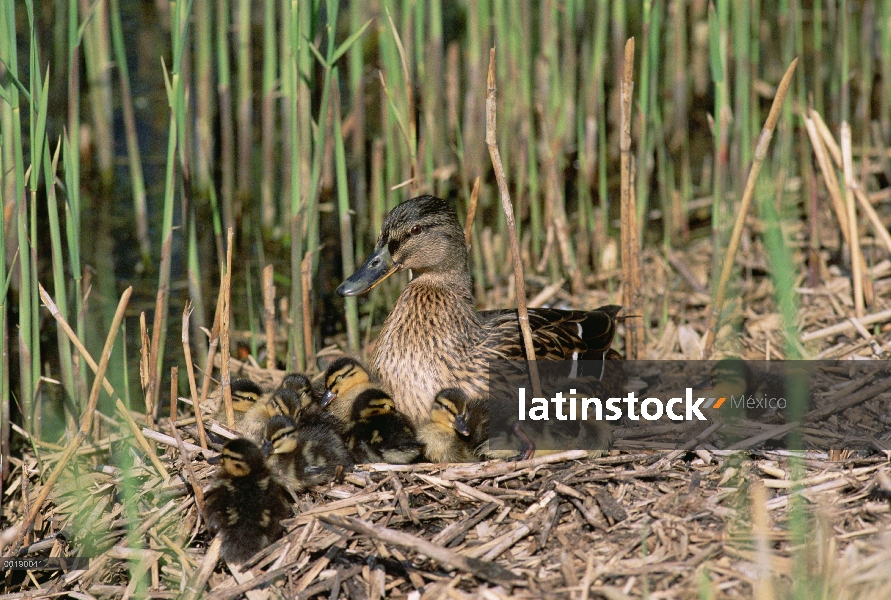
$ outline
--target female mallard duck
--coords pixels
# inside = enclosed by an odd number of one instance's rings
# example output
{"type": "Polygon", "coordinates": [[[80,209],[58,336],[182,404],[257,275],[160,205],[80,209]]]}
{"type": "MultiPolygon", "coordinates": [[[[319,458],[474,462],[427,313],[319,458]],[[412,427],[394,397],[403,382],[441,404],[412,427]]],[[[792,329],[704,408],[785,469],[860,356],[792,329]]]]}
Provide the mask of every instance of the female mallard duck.
{"type": "Polygon", "coordinates": [[[413,462],[420,455],[423,445],[418,439],[413,425],[407,417],[398,411],[392,398],[385,391],[375,388],[370,388],[362,392],[352,403],[351,421],[348,425],[347,446],[355,463],[384,462],[395,464],[407,464],[413,462]]]}
{"type": "Polygon", "coordinates": [[[285,483],[295,491],[302,492],[315,485],[335,479],[338,469],[348,468],[353,465],[346,447],[337,429],[337,423],[325,423],[323,419],[305,419],[303,410],[297,420],[283,415],[272,416],[266,427],[266,438],[263,444],[263,454],[269,456],[270,467],[280,476],[285,483]]]}
{"type": "Polygon", "coordinates": [[[439,392],[434,399],[430,411],[430,420],[419,427],[417,436],[425,445],[425,456],[432,462],[475,462],[480,460],[479,447],[486,444],[488,439],[489,417],[486,403],[478,399],[469,400],[461,390],[456,388],[447,388],[439,392]]]}
{"type": "MultiPolygon", "coordinates": [[[[475,311],[464,233],[453,208],[444,200],[431,196],[421,196],[402,203],[386,216],[375,249],[363,265],[337,289],[341,296],[350,296],[365,293],[398,270],[410,268],[414,277],[402,292],[381,330],[370,363],[371,369],[391,392],[398,408],[418,422],[428,415],[435,395],[444,388],[457,387],[471,397],[486,397],[488,366],[492,360],[522,360],[524,356],[516,310],[475,311]]],[[[605,306],[593,311],[568,311],[552,309],[529,309],[529,318],[536,354],[539,359],[600,361],[612,343],[619,306],[605,306]]]]}
{"type": "Polygon", "coordinates": [[[254,404],[243,418],[238,428],[239,432],[245,437],[258,444],[262,443],[268,421],[275,415],[284,415],[292,418],[296,417],[301,407],[301,396],[292,389],[280,388],[270,395],[263,397],[254,404]]]}
{"type": "Polygon", "coordinates": [[[237,564],[243,563],[259,551],[279,538],[285,531],[279,521],[292,515],[285,489],[270,472],[259,448],[249,440],[239,438],[226,442],[219,461],[223,467],[205,497],[205,505],[207,526],[211,535],[221,534],[222,540],[221,556],[224,560],[237,564]]]}

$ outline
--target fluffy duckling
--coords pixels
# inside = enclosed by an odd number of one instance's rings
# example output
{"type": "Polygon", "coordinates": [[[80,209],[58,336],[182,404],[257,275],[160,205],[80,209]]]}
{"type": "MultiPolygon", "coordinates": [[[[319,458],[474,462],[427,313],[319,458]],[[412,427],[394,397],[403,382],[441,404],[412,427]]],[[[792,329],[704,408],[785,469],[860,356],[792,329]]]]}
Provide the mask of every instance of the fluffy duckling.
{"type": "Polygon", "coordinates": [[[259,448],[249,440],[239,438],[226,442],[219,461],[222,467],[215,482],[205,495],[206,521],[210,535],[220,534],[222,538],[221,556],[225,561],[237,564],[243,563],[259,551],[279,538],[285,531],[279,521],[292,515],[285,489],[271,473],[259,448]]]}
{"type": "Polygon", "coordinates": [[[351,423],[353,402],[364,391],[375,388],[368,372],[360,362],[352,357],[344,356],[331,363],[326,370],[324,380],[326,390],[320,402],[321,406],[326,408],[346,424],[351,423]]]}
{"type": "MultiPolygon", "coordinates": [[[[246,415],[250,410],[263,395],[264,391],[258,384],[249,379],[237,378],[231,380],[230,384],[235,420],[234,424],[237,429],[246,415]]],[[[223,424],[227,424],[224,398],[221,386],[214,394],[211,406],[215,406],[215,419],[223,424]]]]}
{"type": "Polygon", "coordinates": [[[304,491],[315,485],[333,480],[339,468],[348,468],[352,465],[346,445],[336,430],[324,423],[324,419],[300,419],[296,420],[284,415],[275,415],[269,421],[266,428],[266,436],[262,450],[269,458],[270,467],[276,472],[289,487],[298,492],[304,491]]]}
{"type": "Polygon", "coordinates": [[[425,456],[432,462],[479,462],[478,448],[486,443],[488,437],[489,415],[485,403],[480,399],[469,400],[464,392],[456,388],[447,388],[439,392],[435,397],[430,410],[430,420],[419,427],[417,436],[425,445],[425,456]]]}
{"type": "Polygon", "coordinates": [[[264,435],[268,421],[274,416],[283,415],[293,418],[299,413],[301,405],[301,396],[293,390],[281,388],[269,396],[265,396],[255,403],[244,417],[238,429],[243,436],[258,444],[263,444],[264,435]]]}
{"type": "Polygon", "coordinates": [[[375,462],[385,462],[395,464],[408,464],[418,458],[424,446],[417,438],[415,428],[407,417],[398,411],[392,398],[385,391],[375,388],[370,388],[362,392],[352,403],[351,423],[347,439],[347,445],[354,461],[358,463],[375,462]]]}
{"type": "Polygon", "coordinates": [[[308,377],[299,373],[290,373],[285,376],[279,388],[290,390],[298,394],[300,407],[302,409],[316,405],[321,398],[321,393],[317,393],[308,377]]]}

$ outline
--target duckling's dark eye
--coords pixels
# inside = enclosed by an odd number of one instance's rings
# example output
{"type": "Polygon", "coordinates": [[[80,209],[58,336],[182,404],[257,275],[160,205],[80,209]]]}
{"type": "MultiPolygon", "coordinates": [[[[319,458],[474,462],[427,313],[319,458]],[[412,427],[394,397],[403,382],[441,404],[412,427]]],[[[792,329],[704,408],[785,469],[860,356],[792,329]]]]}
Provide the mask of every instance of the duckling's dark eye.
{"type": "Polygon", "coordinates": [[[423,232],[424,228],[420,225],[414,225],[411,230],[411,236],[415,236],[423,232]]]}

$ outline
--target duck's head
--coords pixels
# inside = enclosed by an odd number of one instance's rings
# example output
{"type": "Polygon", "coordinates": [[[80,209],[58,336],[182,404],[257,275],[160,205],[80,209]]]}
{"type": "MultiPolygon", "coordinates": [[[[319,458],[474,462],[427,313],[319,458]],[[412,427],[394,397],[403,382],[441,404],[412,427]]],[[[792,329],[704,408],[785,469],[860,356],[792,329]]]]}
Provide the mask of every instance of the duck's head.
{"type": "Polygon", "coordinates": [[[367,384],[370,380],[369,374],[359,361],[351,357],[341,357],[330,364],[325,373],[325,383],[326,391],[320,402],[321,406],[325,407],[341,395],[358,385],[367,384]]]}
{"type": "Polygon", "coordinates": [[[280,387],[284,390],[290,390],[298,395],[300,409],[305,408],[311,404],[316,398],[315,392],[308,377],[302,374],[296,373],[289,373],[284,378],[280,387]]]}
{"type": "Polygon", "coordinates": [[[446,388],[437,394],[431,406],[430,418],[432,422],[443,427],[453,429],[459,434],[465,436],[470,434],[466,419],[467,396],[462,391],[456,388],[446,388]]]}
{"type": "Polygon", "coordinates": [[[290,389],[283,388],[276,391],[269,399],[266,406],[266,411],[269,418],[278,415],[284,415],[295,419],[301,408],[301,396],[296,392],[290,389]]]}
{"type": "Polygon", "coordinates": [[[416,274],[427,272],[462,270],[466,269],[467,253],[464,234],[454,209],[448,201],[432,196],[426,195],[411,199],[397,206],[386,216],[374,250],[362,266],[338,287],[337,291],[342,297],[363,294],[400,269],[410,269],[416,274]]]}
{"type": "Polygon", "coordinates": [[[249,379],[237,378],[231,381],[230,386],[233,404],[233,410],[236,412],[248,412],[255,404],[263,393],[263,389],[256,383],[249,379]]]}
{"type": "Polygon", "coordinates": [[[266,468],[263,455],[260,449],[251,441],[243,438],[237,438],[227,442],[224,446],[220,457],[212,462],[219,462],[227,476],[234,478],[245,477],[263,472],[266,468]]]}
{"type": "Polygon", "coordinates": [[[396,412],[396,408],[394,400],[384,391],[376,388],[371,388],[361,393],[355,400],[352,407],[352,417],[353,421],[357,421],[377,416],[389,414],[396,412]]]}
{"type": "Polygon", "coordinates": [[[286,454],[292,452],[296,449],[298,440],[298,433],[297,423],[290,417],[283,415],[276,415],[269,420],[266,426],[265,437],[262,448],[262,453],[265,457],[271,454],[286,454]]]}

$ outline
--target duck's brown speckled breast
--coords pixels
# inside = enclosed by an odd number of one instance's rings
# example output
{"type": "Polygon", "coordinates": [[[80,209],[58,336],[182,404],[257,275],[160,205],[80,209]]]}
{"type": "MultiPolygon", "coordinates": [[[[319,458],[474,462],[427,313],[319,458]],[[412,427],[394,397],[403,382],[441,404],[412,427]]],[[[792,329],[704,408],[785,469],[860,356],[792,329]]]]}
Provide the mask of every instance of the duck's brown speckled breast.
{"type": "Polygon", "coordinates": [[[487,390],[486,366],[480,351],[481,330],[478,315],[461,291],[423,285],[422,281],[414,280],[406,287],[383,326],[371,358],[371,366],[377,376],[392,393],[398,409],[406,414],[416,423],[428,420],[431,403],[437,393],[446,387],[459,387],[471,396],[478,396],[487,390]]]}

